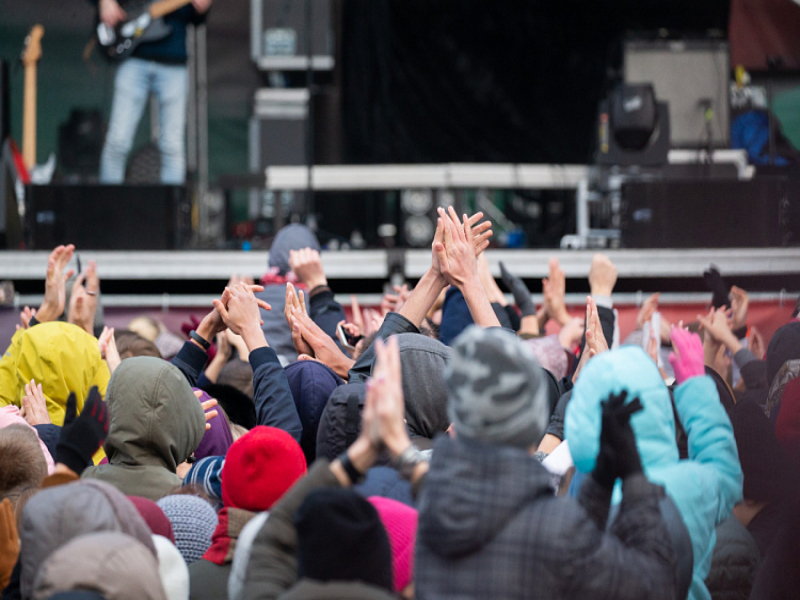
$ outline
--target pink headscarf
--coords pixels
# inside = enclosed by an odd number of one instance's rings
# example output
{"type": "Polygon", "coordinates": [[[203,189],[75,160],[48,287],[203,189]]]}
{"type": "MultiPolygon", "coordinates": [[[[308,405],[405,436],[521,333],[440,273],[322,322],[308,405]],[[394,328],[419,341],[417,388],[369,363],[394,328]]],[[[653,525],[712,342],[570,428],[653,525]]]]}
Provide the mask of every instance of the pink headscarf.
{"type": "MultiPolygon", "coordinates": [[[[12,425],[20,424],[29,427],[36,433],[38,438],[38,433],[35,428],[28,423],[24,418],[20,416],[18,406],[10,405],[0,408],[0,429],[12,425]]],[[[46,445],[39,438],[39,443],[45,458],[47,465],[48,474],[53,474],[55,471],[55,463],[46,445]]]]}

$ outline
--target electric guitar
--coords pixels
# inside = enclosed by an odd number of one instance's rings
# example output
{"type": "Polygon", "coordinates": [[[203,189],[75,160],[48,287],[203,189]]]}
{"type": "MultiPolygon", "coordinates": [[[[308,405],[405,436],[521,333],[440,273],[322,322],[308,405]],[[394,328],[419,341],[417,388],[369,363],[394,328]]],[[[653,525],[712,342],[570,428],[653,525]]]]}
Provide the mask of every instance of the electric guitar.
{"type": "Polygon", "coordinates": [[[128,16],[126,20],[111,28],[100,21],[96,26],[96,37],[102,54],[113,61],[117,62],[128,58],[137,46],[143,42],[158,41],[167,37],[172,32],[172,27],[164,22],[163,17],[186,5],[190,4],[192,0],[158,0],[150,2],[126,3],[125,9],[128,16]]]}
{"type": "Polygon", "coordinates": [[[24,69],[24,90],[22,152],[25,166],[29,172],[36,164],[36,124],[37,118],[36,114],[37,94],[37,64],[42,54],[41,40],[44,34],[44,28],[38,24],[33,26],[29,35],[26,40],[26,45],[21,58],[24,69]]]}

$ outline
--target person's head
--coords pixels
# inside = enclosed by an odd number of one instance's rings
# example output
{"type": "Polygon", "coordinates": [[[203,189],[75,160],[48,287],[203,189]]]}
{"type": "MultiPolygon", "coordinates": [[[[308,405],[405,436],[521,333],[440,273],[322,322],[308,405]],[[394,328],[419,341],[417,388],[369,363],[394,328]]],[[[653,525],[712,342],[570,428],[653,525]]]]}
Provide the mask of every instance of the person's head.
{"type": "MultiPolygon", "coordinates": [[[[212,419],[208,422],[209,428],[205,432],[193,455],[197,460],[210,456],[224,456],[227,452],[233,442],[233,437],[227,417],[224,412],[224,410],[218,409],[218,416],[212,419]]],[[[201,396],[197,399],[201,403],[210,400],[211,396],[207,393],[197,388],[192,388],[196,391],[201,391],[201,396]]]]}
{"type": "Polygon", "coordinates": [[[47,600],[59,592],[88,589],[99,592],[103,597],[118,600],[167,600],[159,574],[157,558],[153,551],[135,538],[120,532],[95,532],[75,538],[53,552],[42,565],[37,574],[31,600],[47,600]]]}
{"type": "MultiPolygon", "coordinates": [[[[577,470],[583,473],[589,473],[594,470],[600,443],[602,404],[610,395],[627,391],[627,403],[638,397],[644,409],[633,415],[630,419],[645,472],[652,468],[665,467],[679,463],[679,453],[676,441],[676,425],[670,393],[656,365],[640,347],[625,346],[619,349],[601,353],[590,360],[583,368],[572,392],[572,396],[566,410],[564,426],[564,438],[568,443],[577,470]]],[[[711,384],[709,392],[716,396],[716,391],[711,384]]]]}
{"type": "Polygon", "coordinates": [[[229,386],[234,388],[252,399],[254,394],[253,383],[253,370],[249,362],[237,359],[233,359],[224,365],[217,380],[217,384],[229,386]]]}
{"type": "Polygon", "coordinates": [[[511,333],[500,329],[482,329],[471,325],[455,340],[451,359],[445,373],[448,395],[448,414],[459,439],[464,439],[534,450],[545,433],[549,417],[547,389],[543,371],[530,350],[511,333]]]}
{"type": "Polygon", "coordinates": [[[17,397],[14,404],[21,406],[25,393],[24,386],[33,380],[42,385],[51,421],[60,426],[63,422],[66,403],[70,393],[75,393],[80,411],[91,387],[97,385],[101,394],[105,393],[110,377],[109,370],[99,351],[97,339],[76,325],[55,321],[40,324],[21,333],[16,345],[12,344],[7,356],[16,369],[16,391],[10,395],[17,397]]]}
{"type": "Polygon", "coordinates": [[[743,496],[746,501],[773,502],[782,499],[790,476],[784,454],[777,439],[771,423],[761,407],[751,400],[743,400],[732,407],[729,413],[744,479],[743,488],[743,496]]]}
{"type": "Polygon", "coordinates": [[[131,320],[128,324],[127,329],[132,332],[151,342],[154,342],[164,327],[155,319],[148,316],[142,315],[131,320]]]}
{"type": "Polygon", "coordinates": [[[211,545],[213,533],[218,523],[217,513],[207,501],[195,496],[181,494],[167,496],[160,499],[157,503],[169,520],[175,535],[176,545],[187,565],[199,560],[211,545]]]}
{"type": "Polygon", "coordinates": [[[150,529],[153,535],[162,536],[174,544],[175,538],[171,523],[159,506],[153,501],[144,497],[134,496],[128,496],[128,498],[135,507],[150,529]]]}
{"type": "Polygon", "coordinates": [[[114,331],[115,343],[121,359],[123,360],[133,357],[145,356],[158,358],[162,358],[161,353],[152,341],[145,338],[133,331],[124,330],[114,331]]]}
{"type": "Polygon", "coordinates": [[[403,333],[395,336],[397,340],[401,366],[403,391],[405,402],[405,416],[409,433],[417,445],[430,447],[430,442],[436,434],[446,431],[451,422],[448,415],[448,392],[443,374],[451,359],[452,351],[440,341],[423,335],[412,333],[403,333]]]}
{"type": "Polygon", "coordinates": [[[21,493],[28,489],[37,489],[47,474],[47,465],[42,451],[40,447],[40,441],[36,433],[32,428],[18,424],[0,428],[0,486],[0,500],[7,498],[11,501],[12,505],[16,508],[21,493]]]}
{"type": "Polygon", "coordinates": [[[766,373],[768,385],[771,385],[775,377],[785,363],[790,360],[800,359],[800,322],[791,322],[778,329],[772,337],[769,343],[766,354],[766,373]]]}
{"type": "Polygon", "coordinates": [[[218,508],[222,508],[222,469],[225,462],[225,457],[217,456],[210,456],[201,459],[192,464],[190,469],[183,480],[183,486],[200,486],[208,497],[218,508]]]}
{"type": "Polygon", "coordinates": [[[376,496],[372,496],[367,499],[376,509],[387,533],[392,551],[393,565],[394,591],[407,598],[413,598],[414,566],[414,556],[418,518],[418,513],[416,509],[392,499],[376,496]]]}
{"type": "Polygon", "coordinates": [[[264,426],[258,426],[236,441],[228,451],[222,471],[222,496],[224,506],[256,512],[268,510],[299,479],[306,473],[306,460],[298,443],[287,433],[280,429],[264,426]]]}
{"type": "Polygon", "coordinates": [[[152,542],[151,531],[134,506],[121,492],[111,485],[95,480],[82,480],[77,482],[44,489],[32,497],[24,507],[22,523],[19,533],[21,546],[20,561],[21,566],[20,586],[23,599],[31,597],[37,572],[48,556],[75,538],[86,534],[100,532],[116,532],[130,535],[141,543],[155,556],[156,552],[152,542]]]}
{"type": "Polygon", "coordinates": [[[800,319],[800,297],[798,297],[794,309],[792,313],[792,318],[796,319],[800,319]]]}
{"type": "Polygon", "coordinates": [[[175,473],[177,466],[186,460],[198,446],[205,432],[205,414],[184,375],[173,365],[165,361],[150,357],[135,357],[123,361],[117,368],[109,384],[106,399],[111,416],[109,431],[104,446],[105,451],[111,464],[125,467],[142,466],[158,466],[175,473]]]}
{"type": "Polygon", "coordinates": [[[161,535],[154,534],[152,538],[157,552],[159,576],[168,600],[190,600],[190,577],[187,565],[174,543],[161,535]]]}
{"type": "Polygon", "coordinates": [[[286,367],[285,372],[294,401],[303,427],[303,431],[300,444],[306,459],[306,464],[312,464],[316,457],[316,445],[318,428],[323,410],[332,392],[344,382],[327,366],[315,361],[299,361],[286,367]]]}
{"type": "Polygon", "coordinates": [[[339,488],[324,488],[312,491],[293,516],[297,534],[298,579],[306,578],[321,582],[358,580],[391,592],[394,588],[393,581],[391,546],[385,529],[375,508],[366,500],[353,491],[339,488]]]}
{"type": "Polygon", "coordinates": [[[321,246],[315,235],[309,228],[304,225],[298,224],[290,224],[283,227],[278,233],[274,239],[270,249],[268,263],[269,267],[277,268],[281,275],[285,274],[290,271],[289,260],[290,251],[308,248],[319,251],[321,246]]]}
{"type": "MultiPolygon", "coordinates": [[[[255,405],[251,394],[250,396],[233,386],[220,383],[216,384],[208,384],[203,387],[210,397],[217,399],[219,408],[220,407],[224,410],[229,422],[242,427],[247,430],[251,429],[256,426],[257,422],[255,410],[255,405]]],[[[252,377],[252,370],[250,369],[250,389],[252,393],[253,382],[252,377]]]]}
{"type": "Polygon", "coordinates": [[[38,443],[47,466],[47,474],[52,474],[55,469],[55,464],[49,449],[39,437],[38,431],[21,416],[19,408],[13,405],[0,407],[0,429],[13,425],[18,425],[26,428],[35,433],[38,443]]]}

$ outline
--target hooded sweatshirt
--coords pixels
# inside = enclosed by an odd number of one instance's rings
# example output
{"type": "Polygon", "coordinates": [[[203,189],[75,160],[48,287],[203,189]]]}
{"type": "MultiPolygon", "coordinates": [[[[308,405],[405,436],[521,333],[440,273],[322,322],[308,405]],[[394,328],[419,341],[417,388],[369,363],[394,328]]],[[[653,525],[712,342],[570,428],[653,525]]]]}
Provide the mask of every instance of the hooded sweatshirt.
{"type": "Polygon", "coordinates": [[[625,483],[625,499],[610,535],[602,530],[609,513],[611,493],[589,478],[578,501],[554,497],[549,473],[523,448],[441,437],[436,442],[430,467],[420,499],[415,566],[415,590],[417,600],[454,598],[552,599],[556,598],[673,599],[675,584],[674,551],[658,507],[663,491],[640,475],[628,478],[625,483]]]}
{"type": "MultiPolygon", "coordinates": [[[[689,598],[696,600],[711,598],[704,582],[709,571],[715,540],[715,526],[727,519],[735,503],[742,499],[742,475],[731,424],[722,406],[713,380],[707,376],[693,377],[675,389],[675,408],[688,437],[689,460],[680,461],[675,436],[676,426],[669,392],[656,366],[642,349],[630,346],[598,355],[587,364],[574,387],[571,402],[567,405],[564,431],[576,468],[583,473],[590,473],[594,468],[599,446],[601,423],[601,404],[610,394],[628,390],[628,401],[639,396],[644,409],[633,415],[631,421],[645,474],[650,481],[664,486],[667,494],[674,501],[691,537],[694,566],[689,598]]],[[[617,488],[613,501],[619,502],[620,494],[617,488]]]]}
{"type": "Polygon", "coordinates": [[[176,474],[176,467],[186,460],[198,446],[205,432],[205,416],[202,408],[183,374],[171,364],[153,357],[136,357],[124,360],[115,371],[108,388],[106,399],[112,417],[104,447],[110,463],[88,468],[81,476],[101,480],[113,484],[128,495],[138,495],[155,501],[166,495],[182,482],[176,474]]]}
{"type": "Polygon", "coordinates": [[[32,497],[25,505],[20,533],[21,551],[20,557],[21,571],[20,583],[22,598],[26,599],[32,596],[35,577],[40,567],[54,551],[77,537],[93,532],[121,532],[133,536],[155,556],[156,552],[148,526],[128,499],[112,486],[98,481],[81,481],[42,490],[32,497]]]}
{"type": "Polygon", "coordinates": [[[19,330],[12,338],[11,344],[0,361],[0,406],[13,405],[21,408],[25,385],[32,379],[42,385],[51,421],[58,426],[63,425],[66,402],[70,392],[75,392],[79,413],[92,386],[97,386],[101,395],[105,396],[110,377],[110,372],[99,351],[97,339],[76,325],[56,321],[39,324],[26,330],[19,330]]]}
{"type": "Polygon", "coordinates": [[[167,600],[158,571],[158,560],[148,548],[131,536],[116,532],[100,532],[86,535],[76,538],[52,554],[38,571],[32,600],[46,600],[59,592],[87,588],[100,592],[105,600],[167,600]]]}

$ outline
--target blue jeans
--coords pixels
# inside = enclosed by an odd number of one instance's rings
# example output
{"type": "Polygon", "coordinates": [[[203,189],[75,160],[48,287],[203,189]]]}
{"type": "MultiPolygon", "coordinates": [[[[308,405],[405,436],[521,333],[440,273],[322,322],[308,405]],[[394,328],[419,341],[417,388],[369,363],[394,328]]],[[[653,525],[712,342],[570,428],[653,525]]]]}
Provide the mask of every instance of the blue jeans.
{"type": "Polygon", "coordinates": [[[101,158],[100,183],[117,184],[124,182],[126,160],[150,93],[155,93],[159,103],[160,129],[158,142],[161,155],[160,181],[166,184],[183,184],[186,175],[185,138],[188,76],[186,65],[171,65],[131,57],[120,65],[116,73],[114,95],[109,126],[101,158]]]}

